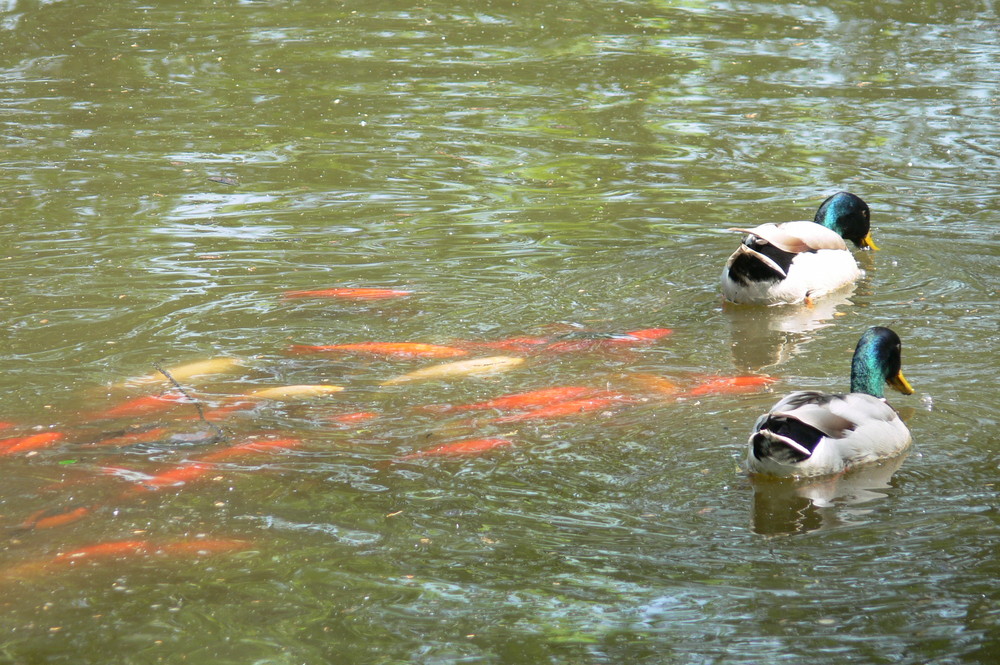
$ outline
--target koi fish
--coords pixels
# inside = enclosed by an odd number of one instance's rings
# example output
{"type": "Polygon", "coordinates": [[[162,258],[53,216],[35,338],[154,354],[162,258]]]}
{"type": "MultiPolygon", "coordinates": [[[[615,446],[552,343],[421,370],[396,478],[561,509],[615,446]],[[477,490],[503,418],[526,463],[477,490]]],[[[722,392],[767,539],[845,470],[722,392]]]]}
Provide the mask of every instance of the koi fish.
{"type": "MultiPolygon", "coordinates": [[[[221,357],[165,368],[165,369],[176,381],[188,380],[198,376],[225,373],[243,365],[243,361],[229,357],[221,357]]],[[[162,372],[157,372],[144,376],[126,380],[124,385],[139,385],[157,383],[168,381],[162,372]]]]}
{"type": "Polygon", "coordinates": [[[85,517],[91,512],[92,508],[81,506],[58,514],[51,509],[43,509],[35,512],[26,517],[24,521],[18,527],[24,529],[40,530],[62,526],[75,522],[85,517]]]}
{"type": "Polygon", "coordinates": [[[384,381],[379,385],[386,386],[394,385],[414,381],[447,378],[451,377],[494,373],[508,370],[526,361],[522,358],[507,356],[492,356],[483,358],[477,358],[427,367],[384,381]]]}
{"type": "Polygon", "coordinates": [[[541,419],[556,418],[577,415],[587,413],[605,408],[615,404],[620,404],[634,400],[623,395],[611,393],[592,397],[566,401],[522,413],[495,418],[490,422],[499,423],[507,423],[541,419]]]}
{"type": "Polygon", "coordinates": [[[53,562],[72,561],[88,558],[115,557],[124,555],[143,554],[174,554],[183,553],[192,554],[213,553],[243,549],[249,546],[249,542],[238,540],[207,539],[199,540],[178,541],[156,544],[148,541],[140,540],[115,541],[95,544],[74,550],[59,553],[53,558],[53,562]]]}
{"type": "Polygon", "coordinates": [[[362,353],[388,357],[418,357],[441,358],[455,357],[467,355],[467,351],[457,348],[430,344],[402,342],[398,343],[367,342],[363,343],[327,345],[292,345],[289,350],[293,353],[325,353],[329,352],[362,353]]]}
{"type": "Polygon", "coordinates": [[[487,410],[491,409],[504,410],[513,410],[538,407],[579,398],[589,393],[594,393],[595,389],[582,386],[562,386],[507,395],[481,402],[463,405],[436,407],[424,407],[431,410],[450,411],[487,410]]]}
{"type": "Polygon", "coordinates": [[[92,419],[106,419],[147,415],[164,411],[171,409],[182,403],[192,403],[187,397],[180,393],[164,393],[162,394],[144,396],[132,399],[92,416],[92,419]]]}
{"type": "Polygon", "coordinates": [[[251,543],[247,541],[222,539],[196,539],[161,543],[156,543],[144,540],[131,540],[104,542],[58,553],[47,560],[27,562],[4,570],[0,574],[3,578],[19,578],[42,573],[59,566],[76,566],[83,562],[117,559],[138,556],[200,556],[237,551],[250,547],[251,543]]]}
{"type": "Polygon", "coordinates": [[[146,478],[133,488],[133,492],[155,491],[165,487],[184,485],[206,474],[214,469],[212,465],[199,462],[189,462],[165,472],[146,478]]]}
{"type": "Polygon", "coordinates": [[[201,462],[214,462],[251,453],[266,452],[276,448],[286,449],[296,447],[302,443],[301,439],[288,437],[276,439],[255,439],[201,456],[196,461],[201,462]]]}
{"type": "Polygon", "coordinates": [[[754,391],[763,388],[777,380],[773,378],[764,376],[736,376],[732,377],[716,376],[709,376],[704,378],[700,384],[680,394],[679,397],[694,397],[712,394],[729,394],[754,391]]]}
{"type": "Polygon", "coordinates": [[[628,345],[654,341],[672,333],[672,329],[658,328],[638,330],[624,333],[572,333],[544,347],[543,351],[547,353],[561,353],[582,351],[609,346],[628,345]]]}
{"type": "Polygon", "coordinates": [[[289,448],[300,444],[301,440],[293,438],[285,438],[270,440],[255,440],[222,449],[202,456],[160,474],[143,478],[129,493],[158,490],[162,488],[186,484],[207,474],[215,469],[214,463],[254,452],[262,452],[275,448],[289,448]]]}
{"type": "Polygon", "coordinates": [[[288,385],[262,389],[250,392],[246,396],[250,398],[275,400],[304,399],[332,394],[343,391],[344,387],[325,384],[318,384],[312,385],[307,384],[303,385],[288,385]]]}
{"type": "Polygon", "coordinates": [[[14,423],[5,421],[0,421],[0,430],[6,429],[10,428],[14,426],[14,423]]]}
{"type": "Polygon", "coordinates": [[[512,445],[512,441],[504,438],[483,438],[479,439],[472,439],[443,444],[400,457],[393,461],[402,461],[432,456],[451,456],[475,454],[488,451],[497,448],[512,445]]]}
{"type": "MultiPolygon", "coordinates": [[[[298,439],[285,438],[270,440],[253,440],[208,454],[159,474],[150,476],[121,468],[109,467],[102,468],[103,473],[134,481],[135,485],[120,495],[118,499],[126,499],[140,494],[189,483],[217,469],[214,463],[242,455],[257,452],[263,452],[276,447],[286,448],[293,447],[302,442],[298,439]]],[[[62,513],[55,513],[50,510],[37,511],[26,518],[20,526],[26,529],[45,529],[72,523],[89,515],[97,506],[76,508],[62,513]]]]}
{"type": "Polygon", "coordinates": [[[665,396],[674,396],[680,391],[679,387],[673,382],[663,377],[654,374],[639,373],[629,375],[628,378],[654,393],[665,396]]]}
{"type": "Polygon", "coordinates": [[[42,448],[57,442],[64,438],[64,434],[59,432],[44,432],[36,434],[20,437],[16,437],[0,440],[0,455],[7,455],[42,448]]]}
{"type": "Polygon", "coordinates": [[[379,417],[380,414],[373,412],[362,411],[360,412],[354,412],[330,417],[329,420],[333,422],[344,424],[351,424],[361,422],[379,417]]]}
{"type": "MultiPolygon", "coordinates": [[[[626,332],[625,335],[643,341],[655,341],[673,333],[672,329],[662,328],[651,328],[626,332]]],[[[614,341],[625,341],[623,340],[611,340],[614,341]]]]}
{"type": "Polygon", "coordinates": [[[381,288],[331,288],[318,290],[292,290],[283,292],[283,298],[287,299],[308,298],[333,298],[358,301],[375,300],[403,297],[411,295],[413,291],[381,288]]]}

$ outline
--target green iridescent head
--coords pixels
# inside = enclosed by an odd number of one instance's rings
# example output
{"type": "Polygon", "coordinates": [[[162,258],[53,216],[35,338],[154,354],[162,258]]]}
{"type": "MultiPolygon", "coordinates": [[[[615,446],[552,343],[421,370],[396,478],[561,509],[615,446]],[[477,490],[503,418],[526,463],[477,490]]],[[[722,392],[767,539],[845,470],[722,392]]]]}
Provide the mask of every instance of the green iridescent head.
{"type": "Polygon", "coordinates": [[[845,239],[853,242],[856,246],[877,250],[870,233],[870,209],[864,200],[857,196],[848,192],[842,191],[830,196],[823,202],[817,211],[814,221],[836,232],[845,239]]]}
{"type": "Polygon", "coordinates": [[[888,328],[875,326],[868,329],[859,340],[853,357],[851,376],[851,393],[864,393],[880,398],[884,398],[883,383],[905,395],[915,392],[901,372],[901,340],[895,332],[888,328]]]}

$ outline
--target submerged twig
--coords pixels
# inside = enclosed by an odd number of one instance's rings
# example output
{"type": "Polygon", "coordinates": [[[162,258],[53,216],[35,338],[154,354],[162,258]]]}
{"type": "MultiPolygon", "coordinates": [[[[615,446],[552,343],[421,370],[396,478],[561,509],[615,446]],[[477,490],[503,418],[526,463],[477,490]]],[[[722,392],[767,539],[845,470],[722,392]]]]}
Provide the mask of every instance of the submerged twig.
{"type": "Polygon", "coordinates": [[[224,440],[227,438],[223,429],[210,421],[205,416],[204,409],[201,403],[190,395],[186,390],[160,363],[153,361],[152,364],[155,369],[166,377],[171,384],[187,399],[195,406],[200,420],[206,425],[213,430],[224,440]]]}

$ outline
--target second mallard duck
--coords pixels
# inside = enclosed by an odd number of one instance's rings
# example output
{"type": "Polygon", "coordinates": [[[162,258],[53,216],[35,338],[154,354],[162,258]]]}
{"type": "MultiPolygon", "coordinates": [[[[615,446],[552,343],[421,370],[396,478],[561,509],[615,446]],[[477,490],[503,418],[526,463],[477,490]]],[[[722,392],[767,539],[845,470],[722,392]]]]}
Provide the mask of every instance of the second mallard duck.
{"type": "Polygon", "coordinates": [[[860,248],[878,249],[870,237],[870,209],[862,198],[848,192],[839,192],[824,200],[817,212],[813,222],[789,222],[781,224],[764,224],[751,229],[730,229],[748,234],[737,250],[730,256],[722,275],[722,291],[727,300],[737,303],[769,305],[807,303],[812,299],[843,288],[853,283],[862,274],[844,240],[850,240],[860,248]]]}
{"type": "Polygon", "coordinates": [[[859,340],[852,361],[850,394],[830,394],[812,391],[793,392],[781,400],[755,423],[749,442],[747,465],[751,473],[779,476],[817,476],[838,473],[853,466],[895,456],[910,446],[911,437],[908,429],[884,398],[883,387],[885,383],[906,395],[914,391],[901,372],[901,340],[893,330],[882,327],[871,327],[859,340]]]}

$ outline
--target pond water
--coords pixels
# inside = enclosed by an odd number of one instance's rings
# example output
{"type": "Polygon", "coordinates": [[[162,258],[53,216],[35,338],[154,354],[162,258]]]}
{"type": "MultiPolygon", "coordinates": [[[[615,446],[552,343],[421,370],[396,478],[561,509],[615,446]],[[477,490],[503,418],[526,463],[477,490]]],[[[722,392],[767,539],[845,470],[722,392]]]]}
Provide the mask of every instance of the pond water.
{"type": "Polygon", "coordinates": [[[15,663],[952,663],[993,662],[1000,650],[997,399],[996,385],[1000,52],[994,3],[852,2],[329,3],[186,0],[160,3],[0,0],[0,285],[3,468],[0,661],[15,663]],[[799,388],[847,390],[852,347],[869,325],[890,325],[903,339],[903,368],[917,394],[890,396],[914,435],[910,455],[838,480],[801,485],[752,482],[741,469],[749,426],[784,393],[799,388]],[[738,239],[727,227],[810,218],[825,196],[844,188],[869,201],[878,251],[857,253],[866,274],[853,293],[806,308],[723,307],[717,277],[738,239]],[[560,386],[586,387],[593,406],[541,419],[503,418],[524,410],[446,410],[504,395],[560,386]],[[355,352],[291,353],[290,345],[430,343],[464,351],[452,358],[385,357],[355,352]],[[496,356],[518,358],[502,371],[391,383],[392,378],[441,363],[496,356]],[[285,297],[288,291],[364,287],[411,292],[387,298],[285,297]],[[692,391],[710,376],[773,377],[742,391],[692,391]],[[257,390],[306,384],[345,388],[318,396],[240,397],[257,390]],[[156,370],[165,367],[194,402],[128,401],[177,392],[156,370]],[[439,446],[485,439],[479,453],[413,455],[439,446]],[[600,336],[651,329],[672,333],[639,340],[600,336]],[[212,359],[209,372],[187,376],[185,364],[212,359]]]}

